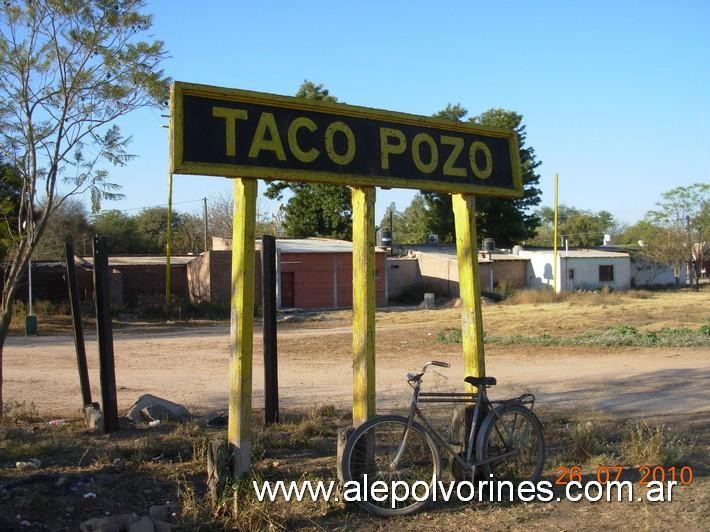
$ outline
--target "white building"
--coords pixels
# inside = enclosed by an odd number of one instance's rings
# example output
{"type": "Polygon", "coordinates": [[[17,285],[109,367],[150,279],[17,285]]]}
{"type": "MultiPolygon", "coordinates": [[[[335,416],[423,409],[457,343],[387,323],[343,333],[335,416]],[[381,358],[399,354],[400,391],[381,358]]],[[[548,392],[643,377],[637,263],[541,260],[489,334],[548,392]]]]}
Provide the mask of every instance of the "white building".
{"type": "Polygon", "coordinates": [[[554,262],[552,250],[520,250],[520,256],[529,258],[527,286],[533,288],[554,287],[555,292],[581,290],[593,290],[606,287],[616,290],[626,290],[630,288],[631,282],[631,272],[630,257],[628,253],[586,249],[564,251],[558,250],[558,280],[554,282],[554,262]]]}
{"type": "MultiPolygon", "coordinates": [[[[656,262],[644,255],[642,247],[632,246],[608,246],[604,248],[605,251],[628,252],[630,256],[631,266],[631,286],[637,288],[659,286],[671,286],[675,285],[675,275],[672,267],[666,264],[656,262]]],[[[687,280],[687,269],[685,264],[682,264],[680,270],[680,280],[682,284],[686,284],[687,280]]]]}

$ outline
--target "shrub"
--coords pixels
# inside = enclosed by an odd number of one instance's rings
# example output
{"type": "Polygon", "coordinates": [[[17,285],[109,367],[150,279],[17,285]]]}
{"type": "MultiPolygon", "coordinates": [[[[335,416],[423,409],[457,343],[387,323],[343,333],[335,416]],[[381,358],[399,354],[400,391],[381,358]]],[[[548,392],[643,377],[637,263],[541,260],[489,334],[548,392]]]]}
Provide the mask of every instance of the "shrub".
{"type": "Polygon", "coordinates": [[[461,329],[456,328],[452,329],[447,329],[437,332],[437,341],[444,344],[460,344],[462,339],[462,334],[461,329]]]}
{"type": "Polygon", "coordinates": [[[583,461],[598,455],[608,453],[609,447],[605,434],[593,423],[588,421],[585,423],[577,423],[571,430],[569,434],[569,441],[571,452],[575,459],[583,461]]]}
{"type": "Polygon", "coordinates": [[[645,422],[640,422],[633,425],[628,429],[621,446],[621,451],[624,459],[629,463],[637,465],[656,465],[667,466],[676,465],[684,461],[692,451],[692,443],[677,433],[664,426],[651,427],[645,422]]]}
{"type": "Polygon", "coordinates": [[[565,301],[568,297],[568,293],[564,292],[560,294],[556,294],[552,289],[525,289],[515,291],[511,296],[506,299],[506,302],[510,304],[537,304],[556,303],[565,301]]]}
{"type": "Polygon", "coordinates": [[[622,335],[636,335],[639,333],[638,332],[637,328],[631,325],[630,325],[623,324],[616,327],[615,332],[622,335]]]}

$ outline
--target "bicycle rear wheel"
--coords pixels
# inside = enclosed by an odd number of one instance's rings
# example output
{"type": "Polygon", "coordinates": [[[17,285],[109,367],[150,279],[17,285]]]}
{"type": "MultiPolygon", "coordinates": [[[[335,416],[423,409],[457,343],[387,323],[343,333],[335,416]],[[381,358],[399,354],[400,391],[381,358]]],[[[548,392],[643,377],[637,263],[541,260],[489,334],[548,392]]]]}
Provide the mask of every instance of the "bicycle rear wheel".
{"type": "Polygon", "coordinates": [[[478,437],[476,462],[481,464],[486,480],[506,480],[516,483],[527,481],[537,482],[541,476],[545,458],[545,446],[542,426],[537,417],[527,408],[517,405],[503,405],[491,411],[484,421],[478,437]]]}
{"type": "Polygon", "coordinates": [[[359,482],[360,495],[358,503],[372,514],[380,516],[406,515],[417,511],[427,504],[432,492],[434,479],[440,476],[440,458],[436,446],[424,428],[414,421],[407,433],[406,441],[398,460],[395,460],[400,450],[407,425],[407,418],[400,416],[390,416],[378,416],[362,424],[350,437],[344,450],[342,461],[342,471],[344,479],[344,494],[349,491],[348,481],[359,482]],[[377,494],[375,499],[370,489],[376,481],[383,481],[387,487],[386,497],[382,494],[377,494]]]}

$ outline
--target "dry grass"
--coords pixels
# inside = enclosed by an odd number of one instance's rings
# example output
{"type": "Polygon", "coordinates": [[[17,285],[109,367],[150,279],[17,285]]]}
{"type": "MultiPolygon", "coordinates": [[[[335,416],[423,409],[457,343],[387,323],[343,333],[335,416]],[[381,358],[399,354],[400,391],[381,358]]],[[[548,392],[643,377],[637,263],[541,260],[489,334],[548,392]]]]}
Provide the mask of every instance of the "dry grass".
{"type": "Polygon", "coordinates": [[[523,303],[515,305],[504,304],[483,307],[484,330],[490,335],[539,334],[546,331],[551,334],[568,334],[572,331],[595,332],[625,324],[635,326],[640,332],[651,329],[691,327],[696,330],[710,320],[710,289],[699,292],[686,291],[678,292],[641,292],[631,291],[624,293],[597,294],[593,293],[567,294],[564,301],[553,303],[523,303]]]}
{"type": "MultiPolygon", "coordinates": [[[[698,292],[690,291],[668,292],[635,291],[604,293],[571,293],[557,297],[549,291],[521,291],[512,296],[513,303],[505,302],[497,304],[484,305],[482,309],[484,328],[487,335],[540,334],[546,331],[551,334],[568,334],[572,331],[600,331],[622,325],[632,325],[642,332],[664,328],[687,328],[698,329],[710,321],[710,289],[698,292]]],[[[442,328],[460,326],[461,308],[443,308],[435,310],[415,309],[397,312],[377,311],[377,325],[383,327],[395,327],[401,325],[425,324],[442,328]]],[[[338,311],[327,314],[332,320],[316,322],[318,327],[348,326],[351,322],[351,311],[338,311]]]]}
{"type": "Polygon", "coordinates": [[[589,418],[589,412],[542,413],[549,451],[545,477],[554,481],[557,466],[580,465],[585,476],[593,475],[599,465],[623,464],[630,470],[639,463],[691,463],[697,480],[677,493],[672,505],[639,503],[477,504],[438,504],[415,516],[386,520],[376,519],[354,507],[335,502],[269,503],[256,500],[251,480],[335,480],[335,429],[348,423],[348,413],[336,411],[332,405],[322,403],[303,413],[289,413],[281,424],[257,428],[258,456],[254,456],[253,475],[227,488],[215,507],[207,502],[205,490],[205,451],[208,439],[225,436],[223,430],[207,429],[194,422],[161,426],[159,430],[126,430],[110,437],[87,434],[75,421],[54,430],[26,420],[33,416],[18,416],[11,425],[4,425],[5,434],[0,443],[0,452],[6,461],[8,447],[23,444],[22,453],[40,458],[44,464],[38,472],[24,473],[0,463],[2,481],[37,477],[32,483],[0,492],[0,529],[14,529],[17,513],[29,520],[36,529],[74,530],[82,520],[106,513],[145,512],[150,504],[161,504],[168,500],[181,504],[181,530],[369,530],[422,528],[428,530],[487,528],[493,530],[527,529],[534,530],[611,527],[643,529],[652,524],[662,528],[677,522],[688,530],[705,529],[707,505],[707,430],[698,435],[695,426],[710,426],[708,415],[694,417],[694,427],[664,423],[629,421],[627,425],[606,417],[589,418]],[[66,477],[68,488],[79,480],[90,482],[75,493],[53,487],[59,477],[66,477]],[[688,442],[689,431],[702,439],[702,445],[686,445],[679,455],[677,442],[688,442]],[[97,499],[83,499],[85,490],[97,493],[97,499]],[[628,513],[632,509],[643,512],[629,522],[628,513]]]}
{"type": "Polygon", "coordinates": [[[625,462],[637,465],[644,465],[655,464],[665,466],[681,465],[692,453],[694,445],[689,437],[678,433],[666,425],[651,426],[643,420],[629,427],[621,446],[621,452],[625,462]]]}
{"type": "MultiPolygon", "coordinates": [[[[545,475],[554,481],[555,467],[581,465],[585,475],[592,475],[598,466],[621,463],[629,468],[639,465],[692,464],[697,477],[693,484],[680,490],[673,504],[595,504],[439,505],[416,516],[383,521],[337,503],[257,503],[248,483],[231,486],[216,509],[205,501],[205,451],[208,440],[225,435],[223,430],[206,429],[194,423],[161,426],[154,430],[131,430],[109,437],[87,434],[75,420],[57,429],[48,428],[32,404],[11,404],[0,430],[0,484],[42,476],[28,484],[0,492],[0,529],[17,529],[17,513],[31,520],[35,529],[74,530],[82,520],[106,513],[145,512],[150,504],[180,501],[183,509],[183,530],[263,529],[368,530],[421,528],[425,530],[461,529],[524,530],[621,528],[634,529],[662,528],[708,530],[708,454],[710,438],[708,413],[666,420],[624,421],[589,416],[590,412],[541,413],[549,452],[545,475]],[[88,477],[94,480],[86,489],[97,493],[97,499],[82,499],[83,492],[74,493],[52,487],[59,477],[75,479],[88,477]],[[14,462],[32,457],[43,460],[39,471],[25,472],[14,469],[14,462]]],[[[532,334],[571,335],[581,330],[600,331],[624,325],[642,332],[665,327],[697,329],[710,322],[710,291],[669,293],[573,294],[563,301],[489,305],[483,307],[485,329],[488,334],[532,334]]],[[[349,423],[348,414],[323,403],[304,413],[282,412],[283,423],[270,426],[256,425],[253,460],[256,480],[335,479],[335,429],[349,423]]],[[[434,311],[378,312],[378,347],[394,350],[404,339],[425,349],[433,345],[420,324],[427,324],[429,332],[460,325],[460,308],[448,308],[434,311]]],[[[299,324],[284,324],[284,328],[350,326],[351,312],[321,313],[299,324]]],[[[339,340],[332,352],[350,351],[350,345],[339,340]]],[[[310,339],[308,349],[314,349],[314,341],[329,341],[327,334],[310,339]]]]}
{"type": "MultiPolygon", "coordinates": [[[[710,323],[710,313],[704,310],[710,307],[710,288],[698,292],[687,290],[672,292],[658,292],[635,290],[624,292],[598,292],[572,293],[555,296],[550,290],[520,290],[503,303],[483,305],[484,330],[490,335],[503,335],[541,333],[559,334],[568,331],[595,331],[628,323],[643,331],[649,329],[689,327],[696,329],[710,323]]],[[[378,309],[376,320],[378,327],[393,327],[426,324],[442,328],[458,326],[462,310],[448,305],[435,310],[424,310],[414,307],[407,309],[378,309]]],[[[350,327],[353,313],[349,310],[307,312],[279,325],[280,330],[299,329],[329,329],[335,327],[350,327]]],[[[71,320],[69,316],[57,314],[42,317],[39,321],[40,333],[71,332],[71,320]]],[[[189,325],[208,325],[227,321],[193,320],[188,323],[142,322],[116,322],[115,327],[137,327],[142,329],[165,328],[189,325]]],[[[17,319],[13,319],[10,330],[17,335],[24,331],[24,308],[18,308],[17,319]]],[[[93,320],[86,320],[86,331],[94,327],[93,320]]]]}

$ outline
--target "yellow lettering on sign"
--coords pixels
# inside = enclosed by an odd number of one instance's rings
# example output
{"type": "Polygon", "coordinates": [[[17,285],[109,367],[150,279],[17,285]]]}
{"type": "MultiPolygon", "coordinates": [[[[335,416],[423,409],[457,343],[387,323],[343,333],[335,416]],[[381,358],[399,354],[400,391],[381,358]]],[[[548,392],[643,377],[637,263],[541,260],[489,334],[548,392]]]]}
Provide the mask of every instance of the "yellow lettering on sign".
{"type": "Polygon", "coordinates": [[[327,153],[332,162],[341,166],[349,164],[354,158],[356,151],[356,145],[354,133],[349,126],[343,122],[337,121],[329,125],[325,132],[325,145],[327,153]],[[334,136],[336,132],[340,132],[345,135],[347,142],[347,148],[345,153],[341,155],[336,152],[334,146],[334,136]]]}
{"type": "Polygon", "coordinates": [[[278,160],[285,161],[286,156],[273,113],[262,112],[253,137],[248,156],[251,158],[258,158],[261,151],[273,151],[278,160]],[[266,138],[267,131],[270,138],[266,138]]]}
{"type": "Polygon", "coordinates": [[[443,169],[444,175],[464,177],[466,176],[466,168],[454,166],[464,147],[464,139],[457,137],[442,135],[440,138],[442,144],[445,145],[452,146],[453,148],[444,164],[443,169]]]}
{"type": "Polygon", "coordinates": [[[414,138],[412,142],[412,151],[413,161],[416,167],[423,173],[429,174],[435,170],[438,165],[438,148],[433,138],[429,134],[423,133],[419,133],[414,138]],[[430,154],[430,158],[428,164],[422,161],[419,148],[421,144],[426,144],[429,146],[430,154]]]}
{"type": "Polygon", "coordinates": [[[407,144],[406,138],[403,132],[400,130],[392,128],[386,128],[380,127],[381,169],[389,169],[389,155],[392,154],[396,155],[401,154],[406,150],[407,144]],[[391,143],[390,140],[396,140],[396,143],[391,143]]]}
{"type": "Polygon", "coordinates": [[[226,130],[226,156],[236,156],[236,120],[247,120],[248,114],[246,110],[221,107],[212,107],[212,117],[225,118],[226,130]]]}
{"type": "Polygon", "coordinates": [[[298,160],[305,163],[310,163],[317,159],[320,153],[316,148],[312,148],[307,151],[302,150],[298,143],[297,136],[299,129],[306,129],[313,134],[317,129],[317,125],[310,118],[304,117],[297,117],[290,123],[288,131],[288,144],[291,151],[298,160]]]}
{"type": "Polygon", "coordinates": [[[480,141],[476,141],[471,144],[469,151],[469,156],[471,168],[475,176],[480,179],[488,179],[491,175],[493,167],[492,158],[492,154],[486,144],[480,141]],[[476,154],[479,150],[484,153],[486,161],[486,166],[482,169],[479,168],[476,161],[476,154]]]}

